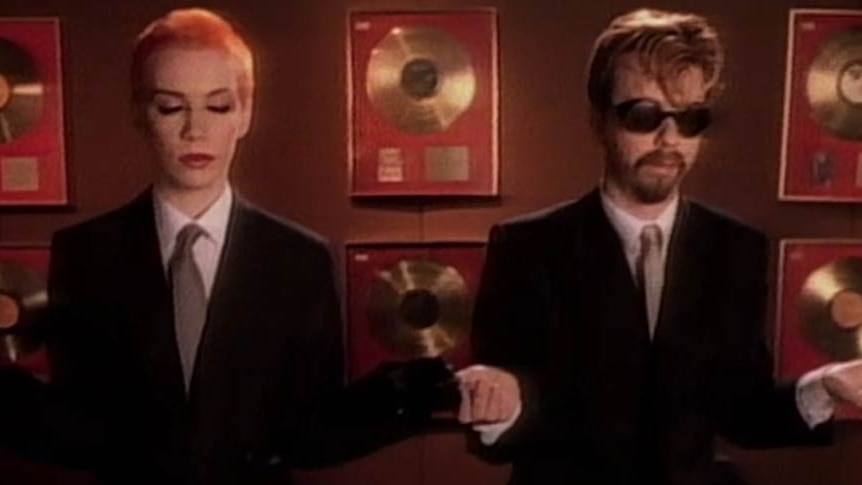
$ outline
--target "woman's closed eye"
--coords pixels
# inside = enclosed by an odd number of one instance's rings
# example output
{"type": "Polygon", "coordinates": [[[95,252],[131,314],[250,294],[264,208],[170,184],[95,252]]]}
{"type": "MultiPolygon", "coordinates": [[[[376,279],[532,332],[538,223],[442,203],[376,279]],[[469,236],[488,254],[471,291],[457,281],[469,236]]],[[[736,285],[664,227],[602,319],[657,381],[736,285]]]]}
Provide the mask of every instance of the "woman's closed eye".
{"type": "Polygon", "coordinates": [[[179,104],[157,104],[156,109],[160,115],[170,115],[178,113],[184,109],[184,106],[179,104]]]}
{"type": "Polygon", "coordinates": [[[225,104],[211,104],[207,106],[208,110],[215,113],[224,114],[233,111],[234,107],[230,102],[225,104]]]}

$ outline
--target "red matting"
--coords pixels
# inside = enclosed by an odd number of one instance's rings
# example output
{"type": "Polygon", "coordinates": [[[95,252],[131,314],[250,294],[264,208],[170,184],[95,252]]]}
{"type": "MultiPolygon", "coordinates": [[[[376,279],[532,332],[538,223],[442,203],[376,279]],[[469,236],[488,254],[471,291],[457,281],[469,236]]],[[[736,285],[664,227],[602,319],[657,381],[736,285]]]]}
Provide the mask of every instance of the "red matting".
{"type": "MultiPolygon", "coordinates": [[[[391,269],[400,261],[427,260],[455,268],[464,280],[471,304],[475,296],[484,259],[484,242],[448,242],[444,243],[409,243],[405,244],[387,243],[349,244],[347,248],[348,324],[347,333],[347,358],[349,379],[357,379],[383,362],[402,360],[373,336],[368,312],[372,283],[379,272],[391,269]]],[[[443,358],[456,369],[466,366],[471,362],[468,336],[444,354],[443,358]]]]}
{"type": "MultiPolygon", "coordinates": [[[[836,360],[811,343],[801,330],[801,315],[799,310],[802,290],[810,274],[825,265],[839,258],[854,257],[862,258],[862,240],[819,240],[791,239],[781,241],[777,310],[776,343],[777,376],[782,380],[795,379],[812,370],[836,360]]],[[[862,419],[862,411],[839,407],[835,415],[841,419],[862,419]]]]}
{"type": "MultiPolygon", "coordinates": [[[[50,249],[46,246],[0,246],[0,263],[5,262],[16,263],[24,266],[34,271],[42,277],[43,281],[47,282],[50,259],[50,249]]],[[[19,363],[20,365],[41,378],[47,379],[49,375],[49,368],[44,349],[27,356],[19,363]]]]}
{"type": "MultiPolygon", "coordinates": [[[[68,203],[64,140],[63,101],[60,49],[60,34],[59,21],[55,18],[0,18],[0,38],[21,49],[32,60],[39,82],[34,89],[42,91],[42,106],[36,120],[20,135],[5,143],[0,143],[0,205],[15,206],[62,205],[68,203]]],[[[15,73],[0,73],[10,78],[15,73]]],[[[12,82],[14,90],[14,79],[7,79],[12,82]]]]}
{"type": "Polygon", "coordinates": [[[496,12],[491,9],[453,12],[352,12],[349,17],[349,46],[350,135],[349,164],[352,196],[492,196],[498,194],[498,112],[496,12]],[[372,51],[394,28],[431,27],[443,30],[468,50],[475,75],[476,89],[472,103],[445,131],[419,134],[402,131],[387,119],[372,103],[366,91],[367,69],[372,51]],[[454,180],[430,180],[427,174],[426,149],[453,148],[466,151],[468,163],[465,177],[454,180]]]}
{"type": "Polygon", "coordinates": [[[812,63],[832,36],[849,28],[862,29],[862,11],[817,10],[811,9],[791,9],[789,23],[782,158],[779,197],[783,200],[816,201],[862,201],[862,141],[842,139],[819,125],[815,119],[806,93],[809,70],[812,63]]]}

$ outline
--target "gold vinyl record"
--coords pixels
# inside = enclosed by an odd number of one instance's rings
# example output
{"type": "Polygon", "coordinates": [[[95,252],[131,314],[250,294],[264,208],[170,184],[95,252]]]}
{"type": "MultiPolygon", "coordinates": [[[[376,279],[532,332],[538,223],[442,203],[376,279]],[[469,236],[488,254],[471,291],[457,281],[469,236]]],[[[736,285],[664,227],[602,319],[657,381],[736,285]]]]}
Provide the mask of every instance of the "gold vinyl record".
{"type": "Polygon", "coordinates": [[[818,349],[835,360],[848,360],[862,356],[862,281],[862,259],[854,256],[834,260],[810,273],[803,286],[799,303],[803,335],[818,349]]]}
{"type": "Polygon", "coordinates": [[[862,28],[847,28],[836,33],[824,41],[808,70],[806,91],[814,119],[820,126],[839,138],[853,140],[862,140],[862,28]]]}
{"type": "Polygon", "coordinates": [[[469,333],[471,304],[464,279],[454,267],[425,260],[402,260],[391,268],[377,273],[371,288],[369,311],[372,335],[388,349],[404,358],[436,357],[455,347],[469,333]]]}
{"type": "Polygon", "coordinates": [[[476,89],[476,78],[469,50],[464,45],[444,30],[426,26],[394,27],[371,51],[366,74],[366,90],[371,103],[392,123],[401,130],[419,134],[445,131],[463,114],[473,101],[476,89]]]}
{"type": "Polygon", "coordinates": [[[47,308],[48,298],[45,282],[37,273],[25,266],[14,262],[2,261],[0,265],[0,362],[16,362],[21,358],[39,347],[39,343],[32,333],[28,331],[30,326],[41,314],[47,308]]]}
{"type": "Polygon", "coordinates": [[[38,121],[42,114],[44,99],[44,86],[38,76],[35,64],[30,56],[18,45],[7,39],[0,37],[0,144],[7,143],[19,138],[24,134],[38,121]]]}

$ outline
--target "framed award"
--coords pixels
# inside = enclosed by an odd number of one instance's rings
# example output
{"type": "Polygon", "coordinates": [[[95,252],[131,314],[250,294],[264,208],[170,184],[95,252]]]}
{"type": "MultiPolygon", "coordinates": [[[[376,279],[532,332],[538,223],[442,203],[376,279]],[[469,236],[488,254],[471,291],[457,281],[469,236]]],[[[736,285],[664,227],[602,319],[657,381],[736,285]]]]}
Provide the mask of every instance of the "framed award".
{"type": "Polygon", "coordinates": [[[498,194],[498,101],[496,12],[490,9],[449,12],[372,12],[354,11],[349,14],[349,150],[350,194],[357,197],[370,196],[493,196],[498,194]]]}
{"type": "Polygon", "coordinates": [[[67,203],[66,163],[65,159],[62,81],[60,51],[60,27],[57,18],[18,18],[0,17],[0,206],[28,206],[63,205],[67,203]]]}
{"type": "Polygon", "coordinates": [[[779,195],[780,200],[807,201],[862,201],[862,11],[791,9],[789,19],[786,83],[779,195]]]}
{"type": "MultiPolygon", "coordinates": [[[[807,372],[829,363],[850,360],[862,357],[862,240],[836,239],[789,239],[781,241],[777,311],[776,348],[777,375],[783,379],[797,379],[807,372]]],[[[836,416],[842,418],[862,419],[862,411],[839,407],[836,416]]]]}
{"type": "Polygon", "coordinates": [[[437,242],[433,243],[357,243],[347,245],[348,328],[347,333],[347,353],[348,373],[351,379],[361,376],[383,362],[426,357],[441,357],[457,369],[470,363],[469,336],[473,302],[484,258],[484,242],[437,242]]]}

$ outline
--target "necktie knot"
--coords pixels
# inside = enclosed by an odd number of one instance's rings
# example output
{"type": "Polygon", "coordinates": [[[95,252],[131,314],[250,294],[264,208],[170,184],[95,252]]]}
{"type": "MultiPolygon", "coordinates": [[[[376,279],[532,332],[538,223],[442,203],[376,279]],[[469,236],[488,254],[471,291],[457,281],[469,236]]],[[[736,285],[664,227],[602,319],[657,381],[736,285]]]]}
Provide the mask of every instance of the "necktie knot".
{"type": "Polygon", "coordinates": [[[195,224],[191,223],[183,227],[176,236],[176,245],[173,254],[172,259],[184,258],[190,256],[193,245],[205,232],[203,228],[195,224]]]}
{"type": "Polygon", "coordinates": [[[660,248],[662,244],[662,232],[660,227],[655,224],[648,224],[643,227],[640,234],[641,250],[644,253],[660,248]]]}

